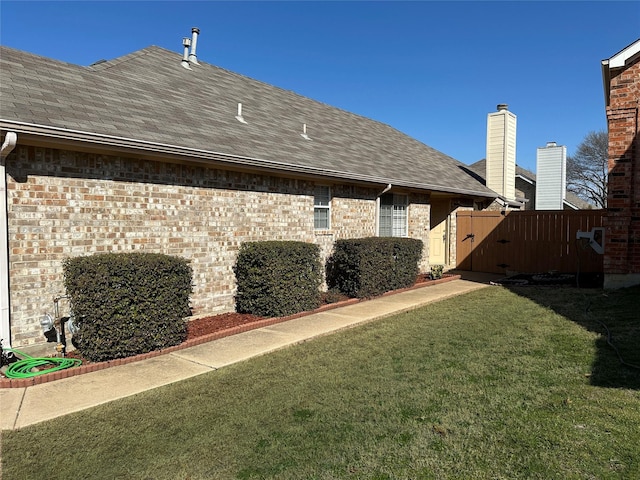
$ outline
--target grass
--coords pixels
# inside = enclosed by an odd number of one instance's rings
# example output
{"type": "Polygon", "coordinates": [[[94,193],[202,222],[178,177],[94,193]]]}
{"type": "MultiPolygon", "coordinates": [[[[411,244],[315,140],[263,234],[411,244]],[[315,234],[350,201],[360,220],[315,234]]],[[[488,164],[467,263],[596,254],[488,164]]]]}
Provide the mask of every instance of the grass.
{"type": "Polygon", "coordinates": [[[640,364],[637,312],[640,288],[605,294],[602,290],[534,288],[506,289],[495,286],[283,350],[195,378],[38,425],[2,434],[3,474],[5,479],[73,478],[110,479],[572,479],[640,478],[640,372],[621,364],[614,350],[603,341],[601,320],[606,322],[625,362],[640,364]]]}

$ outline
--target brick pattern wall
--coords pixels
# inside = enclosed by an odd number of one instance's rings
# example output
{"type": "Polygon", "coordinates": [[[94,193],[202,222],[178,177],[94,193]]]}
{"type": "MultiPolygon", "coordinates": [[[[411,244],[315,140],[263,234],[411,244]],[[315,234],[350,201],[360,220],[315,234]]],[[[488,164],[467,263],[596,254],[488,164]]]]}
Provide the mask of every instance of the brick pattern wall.
{"type": "MultiPolygon", "coordinates": [[[[62,263],[66,257],[99,253],[137,250],[175,255],[190,259],[194,272],[194,289],[191,301],[194,315],[219,313],[234,310],[235,278],[232,270],[240,244],[247,241],[276,240],[294,240],[318,243],[321,247],[324,260],[330,254],[335,239],[375,236],[376,190],[349,186],[332,186],[332,229],[326,232],[313,230],[314,183],[307,181],[196,166],[19,145],[7,159],[7,187],[11,297],[12,342],[16,347],[33,345],[45,341],[38,322],[45,311],[53,313],[53,297],[64,293],[62,263]]],[[[424,197],[409,208],[411,234],[428,244],[429,209],[424,197]]]]}
{"type": "Polygon", "coordinates": [[[423,253],[419,267],[421,272],[425,272],[429,270],[429,243],[430,222],[431,208],[429,202],[429,198],[427,195],[411,194],[409,198],[408,225],[408,237],[423,240],[423,253]]]}
{"type": "Polygon", "coordinates": [[[607,206],[604,267],[605,274],[640,274],[640,168],[639,125],[638,110],[640,106],[640,60],[633,64],[612,76],[610,86],[610,104],[606,111],[609,131],[609,176],[607,206]]]}
{"type": "Polygon", "coordinates": [[[520,198],[524,198],[530,200],[524,204],[524,210],[535,210],[535,186],[523,180],[516,178],[516,196],[520,198]]]}

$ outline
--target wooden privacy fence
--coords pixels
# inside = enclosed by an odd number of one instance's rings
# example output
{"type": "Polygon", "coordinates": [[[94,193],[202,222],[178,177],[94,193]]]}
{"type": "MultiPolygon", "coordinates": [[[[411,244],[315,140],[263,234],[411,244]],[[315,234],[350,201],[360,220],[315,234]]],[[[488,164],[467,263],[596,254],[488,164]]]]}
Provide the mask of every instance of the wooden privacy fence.
{"type": "Polygon", "coordinates": [[[504,212],[484,211],[463,211],[457,213],[457,269],[480,272],[503,273],[509,271],[528,273],[539,273],[553,271],[561,273],[603,273],[603,256],[590,247],[587,241],[575,239],[577,231],[589,232],[593,227],[603,227],[605,210],[562,211],[508,211],[504,212]]]}

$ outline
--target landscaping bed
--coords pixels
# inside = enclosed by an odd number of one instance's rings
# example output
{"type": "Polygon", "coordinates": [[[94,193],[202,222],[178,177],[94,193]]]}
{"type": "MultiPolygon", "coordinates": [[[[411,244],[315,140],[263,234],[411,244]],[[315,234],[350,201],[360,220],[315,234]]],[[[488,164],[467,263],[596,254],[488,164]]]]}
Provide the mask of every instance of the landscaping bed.
{"type": "MultiPolygon", "coordinates": [[[[126,364],[168,353],[265,326],[272,325],[317,312],[358,302],[362,300],[332,293],[323,293],[320,306],[317,310],[303,312],[285,317],[269,318],[234,312],[230,312],[192,319],[188,323],[186,340],[181,344],[167,348],[129,357],[100,362],[92,362],[83,357],[77,349],[66,352],[65,357],[81,360],[81,365],[58,371],[28,378],[12,379],[0,376],[0,388],[20,388],[91,372],[114,366],[126,364]]],[[[384,295],[392,294],[411,289],[458,279],[460,275],[444,274],[441,279],[432,280],[428,274],[420,274],[412,287],[385,293],[384,295]]]]}

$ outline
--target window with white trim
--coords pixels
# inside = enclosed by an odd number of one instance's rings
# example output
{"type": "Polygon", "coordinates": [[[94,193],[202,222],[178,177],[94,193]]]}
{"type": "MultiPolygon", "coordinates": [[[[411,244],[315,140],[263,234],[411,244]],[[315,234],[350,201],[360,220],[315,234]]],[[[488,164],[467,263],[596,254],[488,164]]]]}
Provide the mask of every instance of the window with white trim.
{"type": "Polygon", "coordinates": [[[408,217],[407,213],[408,207],[408,197],[405,195],[391,194],[385,194],[380,197],[379,218],[379,236],[384,237],[406,237],[408,229],[408,217]]]}
{"type": "Polygon", "coordinates": [[[326,230],[330,229],[330,206],[331,194],[329,186],[317,185],[314,192],[314,229],[319,230],[326,230]]]}

